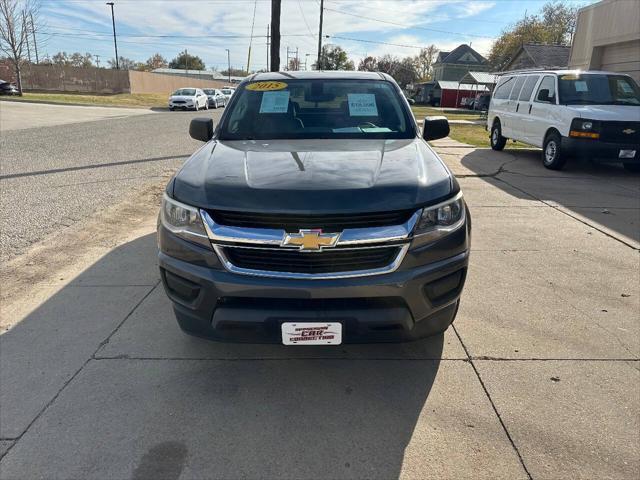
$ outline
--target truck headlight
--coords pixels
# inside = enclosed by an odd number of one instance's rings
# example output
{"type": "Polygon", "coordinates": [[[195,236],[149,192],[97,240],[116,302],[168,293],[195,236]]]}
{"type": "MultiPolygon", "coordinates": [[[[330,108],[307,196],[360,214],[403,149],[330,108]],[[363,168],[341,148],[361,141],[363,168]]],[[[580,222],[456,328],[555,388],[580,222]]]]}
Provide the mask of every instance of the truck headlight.
{"type": "Polygon", "coordinates": [[[165,193],[163,196],[161,208],[161,219],[162,225],[174,234],[186,240],[212,248],[198,209],[172,199],[165,193]]]}
{"type": "Polygon", "coordinates": [[[599,121],[578,118],[574,118],[571,123],[569,135],[571,137],[578,138],[599,139],[600,135],[601,122],[599,121]]]}
{"type": "Polygon", "coordinates": [[[425,207],[422,211],[414,231],[414,236],[427,236],[434,240],[444,236],[458,229],[464,223],[465,217],[465,207],[463,199],[462,192],[459,192],[454,198],[433,206],[425,207]]]}

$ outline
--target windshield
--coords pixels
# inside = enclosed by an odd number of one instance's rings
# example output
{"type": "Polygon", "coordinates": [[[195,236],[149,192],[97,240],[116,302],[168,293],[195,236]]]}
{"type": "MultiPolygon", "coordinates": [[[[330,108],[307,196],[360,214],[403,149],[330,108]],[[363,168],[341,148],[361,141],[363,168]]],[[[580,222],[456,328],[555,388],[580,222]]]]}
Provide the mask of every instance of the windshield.
{"type": "Polygon", "coordinates": [[[238,96],[224,119],[220,129],[219,138],[228,140],[277,139],[381,138],[386,139],[411,138],[416,135],[410,115],[399,92],[390,82],[379,80],[304,79],[299,80],[251,82],[234,94],[238,96]]]}
{"type": "Polygon", "coordinates": [[[195,89],[191,89],[185,88],[183,89],[179,89],[175,91],[172,95],[177,96],[194,96],[195,94],[195,89]]]}
{"type": "Polygon", "coordinates": [[[589,104],[612,105],[640,105],[640,92],[637,85],[630,77],[619,75],[591,74],[582,75],[576,74],[567,74],[559,77],[558,82],[560,104],[589,104]]]}
{"type": "Polygon", "coordinates": [[[233,91],[230,89],[222,89],[222,92],[225,94],[229,94],[233,91]]]}
{"type": "Polygon", "coordinates": [[[215,90],[211,89],[205,89],[203,90],[205,94],[210,95],[211,95],[215,94],[215,90]]]}

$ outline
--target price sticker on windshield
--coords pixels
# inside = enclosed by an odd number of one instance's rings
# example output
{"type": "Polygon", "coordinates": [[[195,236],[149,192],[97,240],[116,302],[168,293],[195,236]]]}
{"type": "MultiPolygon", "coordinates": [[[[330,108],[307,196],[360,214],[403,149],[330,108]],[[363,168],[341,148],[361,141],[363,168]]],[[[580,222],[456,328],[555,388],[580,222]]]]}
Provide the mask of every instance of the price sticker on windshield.
{"type": "Polygon", "coordinates": [[[288,84],[284,82],[274,81],[264,81],[252,83],[246,86],[246,89],[252,91],[271,91],[282,90],[287,88],[288,84]]]}
{"type": "Polygon", "coordinates": [[[274,91],[270,92],[264,92],[263,94],[259,113],[285,113],[288,111],[289,99],[289,91],[274,91]]]}
{"type": "Polygon", "coordinates": [[[348,98],[349,116],[378,116],[377,106],[374,94],[348,94],[348,98]]]}

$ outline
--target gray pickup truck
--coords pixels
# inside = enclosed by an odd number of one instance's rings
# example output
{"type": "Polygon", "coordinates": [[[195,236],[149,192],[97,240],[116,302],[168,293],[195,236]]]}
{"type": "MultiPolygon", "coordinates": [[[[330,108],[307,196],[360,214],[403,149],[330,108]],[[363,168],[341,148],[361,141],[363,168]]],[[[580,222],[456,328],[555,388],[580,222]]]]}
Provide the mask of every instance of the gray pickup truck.
{"type": "Polygon", "coordinates": [[[190,136],[205,142],[167,184],[158,221],[159,264],[163,283],[181,328],[189,334],[222,340],[283,343],[287,345],[333,345],[342,343],[406,341],[444,332],[456,317],[468,265],[471,225],[468,210],[455,177],[425,141],[448,136],[449,126],[443,117],[425,117],[422,135],[400,88],[389,75],[371,72],[278,72],[255,74],[241,83],[216,127],[210,117],[191,120],[190,136]]]}

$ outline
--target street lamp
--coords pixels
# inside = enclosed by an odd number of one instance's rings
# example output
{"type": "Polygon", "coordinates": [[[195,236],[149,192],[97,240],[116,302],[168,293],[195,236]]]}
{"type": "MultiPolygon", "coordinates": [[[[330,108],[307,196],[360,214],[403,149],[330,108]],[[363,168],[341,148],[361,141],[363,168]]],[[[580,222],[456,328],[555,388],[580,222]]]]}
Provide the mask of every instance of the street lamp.
{"type": "Polygon", "coordinates": [[[116,69],[119,69],[119,61],[117,48],[116,31],[115,27],[114,6],[114,2],[106,2],[106,5],[108,5],[111,7],[112,21],[113,30],[114,44],[115,51],[116,69]]]}
{"type": "Polygon", "coordinates": [[[225,49],[228,55],[228,79],[229,85],[231,82],[231,75],[230,58],[230,51],[229,49],[225,49]]]}

